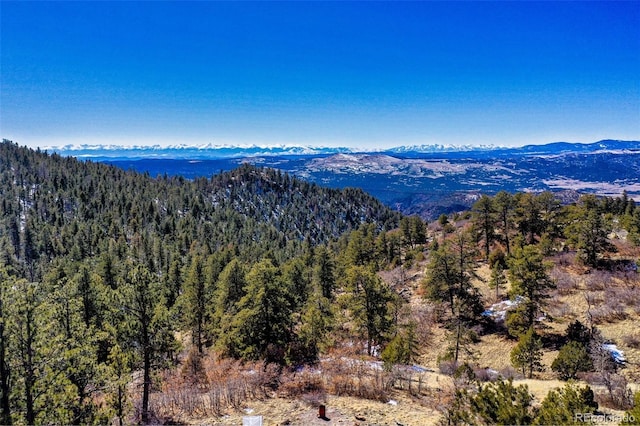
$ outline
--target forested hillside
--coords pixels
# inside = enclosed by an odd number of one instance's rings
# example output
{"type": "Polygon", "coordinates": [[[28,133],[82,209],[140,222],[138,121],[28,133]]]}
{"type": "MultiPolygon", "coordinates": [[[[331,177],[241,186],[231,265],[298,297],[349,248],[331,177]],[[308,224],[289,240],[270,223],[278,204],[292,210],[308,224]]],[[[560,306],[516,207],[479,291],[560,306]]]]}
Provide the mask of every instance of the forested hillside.
{"type": "MultiPolygon", "coordinates": [[[[401,397],[413,416],[396,423],[421,424],[439,417],[444,424],[564,424],[577,408],[590,415],[598,406],[634,412],[630,382],[639,382],[640,336],[636,331],[640,310],[640,280],[637,273],[640,237],[640,210],[632,199],[583,196],[575,204],[563,205],[551,192],[481,196],[469,211],[443,216],[429,225],[417,216],[402,217],[358,189],[328,190],[275,171],[246,165],[208,178],[153,177],[104,165],[28,150],[5,140],[0,146],[0,250],[0,424],[65,424],[229,422],[227,415],[240,412],[248,401],[293,400],[314,407],[332,397],[387,402],[401,397]],[[572,385],[536,396],[510,379],[525,380],[583,380],[585,387],[572,385]],[[630,362],[613,358],[606,345],[616,343],[627,352],[630,362]]],[[[303,415],[292,423],[312,424],[303,415]]],[[[394,424],[380,417],[373,423],[394,424]]]]}
{"type": "MultiPolygon", "coordinates": [[[[175,332],[189,331],[199,351],[215,342],[222,353],[245,358],[265,358],[282,363],[297,337],[292,328],[307,324],[292,314],[302,311],[314,278],[327,298],[333,298],[333,258],[322,246],[367,222],[370,234],[398,226],[400,215],[358,189],[333,190],[310,184],[274,170],[245,166],[230,172],[191,181],[178,177],[151,177],[115,167],[37,152],[6,141],[0,144],[1,241],[0,350],[2,411],[1,424],[20,422],[88,423],[107,413],[123,416],[122,393],[132,371],[142,371],[147,406],[152,370],[175,362],[181,345],[175,332]],[[244,327],[255,315],[259,331],[244,327]],[[118,401],[102,404],[96,401],[114,397],[118,401]],[[269,306],[269,312],[254,312],[259,306],[269,306]]],[[[316,357],[317,348],[309,346],[291,357],[316,357]]]]}
{"type": "MultiPolygon", "coordinates": [[[[245,165],[234,171],[192,181],[177,177],[154,178],[104,165],[35,152],[5,142],[0,146],[2,181],[2,217],[14,254],[21,263],[31,265],[43,255],[47,261],[55,257],[71,255],[76,261],[95,255],[107,241],[144,242],[145,249],[175,249],[183,254],[188,251],[192,242],[197,241],[213,251],[230,244],[242,249],[243,254],[259,258],[269,251],[288,257],[298,253],[303,241],[313,244],[325,243],[366,221],[376,222],[380,228],[391,228],[397,225],[400,216],[358,189],[335,190],[319,187],[270,169],[261,169],[245,165]]],[[[162,262],[168,256],[155,251],[155,261],[162,262]]]]}

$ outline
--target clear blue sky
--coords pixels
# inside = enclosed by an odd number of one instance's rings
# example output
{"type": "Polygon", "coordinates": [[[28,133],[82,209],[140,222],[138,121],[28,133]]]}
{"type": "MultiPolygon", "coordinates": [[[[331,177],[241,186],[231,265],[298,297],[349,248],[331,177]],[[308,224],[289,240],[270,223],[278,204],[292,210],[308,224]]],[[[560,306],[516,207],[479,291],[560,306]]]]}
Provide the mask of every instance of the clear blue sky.
{"type": "Polygon", "coordinates": [[[1,1],[1,27],[1,136],[31,147],[75,143],[154,144],[308,144],[375,147],[430,143],[517,145],[558,141],[592,142],[603,138],[640,139],[640,2],[281,2],[12,2],[1,1]]]}

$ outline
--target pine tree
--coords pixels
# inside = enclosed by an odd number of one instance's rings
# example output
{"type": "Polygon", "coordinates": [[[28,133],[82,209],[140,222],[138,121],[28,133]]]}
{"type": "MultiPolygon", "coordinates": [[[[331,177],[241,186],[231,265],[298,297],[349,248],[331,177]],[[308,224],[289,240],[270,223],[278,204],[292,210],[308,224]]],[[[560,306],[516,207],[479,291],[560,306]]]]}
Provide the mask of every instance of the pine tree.
{"type": "Polygon", "coordinates": [[[598,204],[598,200],[593,196],[583,196],[579,205],[575,206],[570,210],[569,217],[570,222],[565,228],[565,234],[569,243],[576,249],[581,260],[587,265],[594,267],[598,267],[598,256],[604,252],[611,249],[612,245],[608,240],[607,236],[611,229],[611,224],[605,220],[598,204]]]}
{"type": "Polygon", "coordinates": [[[282,269],[283,271],[283,283],[286,288],[286,292],[291,296],[291,302],[290,300],[292,310],[297,311],[306,303],[309,293],[311,284],[309,275],[306,266],[301,258],[295,258],[284,265],[282,269]]]}
{"type": "Polygon", "coordinates": [[[143,390],[141,408],[141,422],[147,425],[150,421],[149,410],[149,400],[152,382],[151,377],[152,370],[158,363],[162,348],[167,345],[167,340],[172,340],[171,325],[167,320],[166,304],[158,278],[151,273],[146,266],[139,264],[127,265],[128,271],[125,279],[121,286],[121,298],[122,308],[126,315],[127,327],[131,333],[130,338],[134,343],[143,371],[143,390]]]}
{"type": "Polygon", "coordinates": [[[20,412],[26,424],[55,423],[71,424],[75,421],[73,409],[77,395],[73,386],[66,374],[74,371],[66,368],[69,360],[65,351],[64,336],[57,327],[55,303],[45,300],[45,289],[41,283],[31,283],[19,278],[12,284],[7,301],[7,330],[10,336],[8,340],[10,357],[9,366],[14,379],[11,384],[16,407],[15,412],[20,412]]]}
{"type": "Polygon", "coordinates": [[[212,311],[211,333],[218,338],[227,333],[233,318],[237,314],[238,310],[237,304],[246,293],[246,288],[247,283],[245,277],[246,273],[244,267],[236,257],[225,266],[219,276],[214,294],[214,301],[212,305],[212,311]]]}
{"type": "Polygon", "coordinates": [[[466,348],[470,338],[469,328],[475,324],[484,310],[478,290],[472,284],[472,280],[475,276],[474,248],[469,242],[468,234],[461,233],[446,241],[435,251],[431,254],[431,258],[423,284],[427,298],[444,304],[449,312],[449,317],[446,321],[454,342],[451,352],[453,359],[457,364],[461,350],[466,348]]]}
{"type": "Polygon", "coordinates": [[[592,338],[592,332],[578,320],[576,320],[569,324],[565,333],[566,337],[569,342],[576,342],[582,345],[586,348],[588,348],[591,342],[592,338]]]}
{"type": "Polygon", "coordinates": [[[545,300],[549,298],[548,291],[556,286],[549,276],[547,272],[550,266],[544,262],[543,256],[536,246],[529,245],[522,248],[516,248],[513,252],[513,256],[508,260],[509,270],[509,275],[512,286],[511,291],[512,296],[522,295],[525,300],[520,304],[517,314],[522,315],[521,322],[528,328],[534,326],[537,314],[545,304],[545,300]]]}
{"type": "Polygon", "coordinates": [[[531,424],[533,416],[531,404],[534,397],[530,394],[526,385],[514,386],[512,380],[505,381],[503,380],[480,386],[477,393],[471,400],[470,411],[480,418],[484,424],[493,425],[497,424],[504,425],[522,425],[531,424]]]}
{"type": "Polygon", "coordinates": [[[86,268],[80,267],[74,264],[68,264],[51,271],[42,282],[43,290],[48,296],[47,306],[52,315],[49,329],[51,334],[49,346],[54,346],[53,341],[60,347],[57,353],[59,364],[57,374],[63,375],[67,384],[64,392],[66,400],[58,402],[62,394],[46,403],[51,412],[57,404],[64,405],[64,408],[56,408],[58,416],[67,411],[70,423],[77,424],[91,423],[98,410],[91,397],[96,388],[100,386],[99,369],[97,361],[98,339],[99,333],[94,324],[92,311],[97,307],[97,294],[94,294],[86,268]]]}
{"type": "Polygon", "coordinates": [[[202,257],[199,254],[192,257],[191,264],[184,283],[184,291],[182,295],[181,294],[184,319],[192,334],[192,340],[196,347],[199,354],[203,353],[204,346],[206,339],[206,326],[209,321],[208,314],[208,308],[212,295],[211,289],[207,288],[204,274],[202,257]]]}
{"type": "Polygon", "coordinates": [[[496,208],[494,204],[494,200],[490,197],[486,195],[482,195],[480,199],[474,203],[472,207],[474,226],[478,229],[482,236],[484,243],[485,260],[488,260],[490,251],[490,247],[495,237],[494,235],[494,231],[496,223],[496,208]]]}
{"type": "Polygon", "coordinates": [[[10,278],[7,270],[4,264],[0,263],[0,424],[7,425],[12,425],[11,415],[10,396],[11,389],[10,385],[11,381],[11,369],[9,364],[8,343],[9,336],[7,326],[9,318],[6,303],[10,289],[14,286],[14,280],[10,278]]]}
{"type": "Polygon", "coordinates": [[[413,249],[418,245],[426,243],[426,236],[427,230],[426,225],[419,216],[406,216],[401,219],[400,224],[404,245],[413,249]]]}
{"type": "Polygon", "coordinates": [[[563,380],[576,379],[577,373],[593,370],[593,364],[585,346],[580,343],[573,341],[571,341],[561,348],[557,357],[553,362],[551,366],[551,369],[559,374],[560,378],[563,380]]]}
{"type": "Polygon", "coordinates": [[[125,422],[124,419],[126,415],[128,406],[128,392],[127,387],[129,383],[131,369],[133,361],[129,353],[125,351],[116,343],[111,347],[105,367],[107,372],[106,374],[108,378],[106,391],[108,395],[107,402],[113,411],[117,420],[118,426],[124,426],[125,422]]]}
{"type": "Polygon", "coordinates": [[[521,369],[523,375],[525,375],[531,379],[534,371],[542,371],[543,367],[541,363],[542,355],[542,343],[532,327],[525,333],[521,336],[518,343],[511,352],[511,362],[514,367],[521,369]]]}
{"type": "Polygon", "coordinates": [[[351,266],[345,273],[346,288],[345,301],[359,334],[366,339],[367,355],[372,355],[374,346],[384,343],[393,324],[390,314],[390,303],[392,299],[391,291],[378,275],[370,269],[362,266],[351,266]]]}
{"type": "Polygon", "coordinates": [[[389,342],[381,353],[381,357],[387,369],[396,364],[408,364],[418,358],[418,343],[416,335],[416,323],[412,322],[404,326],[402,330],[389,342]]]}
{"type": "Polygon", "coordinates": [[[38,338],[40,329],[42,325],[37,318],[36,312],[42,301],[42,296],[39,292],[37,283],[27,283],[24,279],[14,283],[12,287],[13,297],[9,298],[12,309],[8,316],[12,321],[8,323],[9,333],[12,337],[13,345],[12,349],[17,357],[14,362],[16,377],[22,391],[21,399],[24,403],[24,419],[27,424],[35,424],[37,414],[35,389],[40,376],[41,371],[38,367],[44,362],[41,357],[42,353],[39,345],[43,343],[38,338]]]}
{"type": "Polygon", "coordinates": [[[230,330],[224,338],[224,345],[228,354],[239,358],[250,359],[266,358],[271,361],[283,362],[287,344],[292,340],[292,326],[290,298],[283,288],[281,277],[277,268],[273,266],[270,260],[263,260],[253,266],[246,277],[247,282],[246,293],[237,304],[238,312],[232,319],[230,330]]]}
{"type": "Polygon", "coordinates": [[[515,201],[512,195],[505,191],[500,191],[494,198],[494,202],[499,220],[498,221],[502,238],[506,246],[507,253],[508,257],[511,253],[510,236],[515,206],[515,201]]]}
{"type": "Polygon", "coordinates": [[[491,269],[491,275],[490,280],[488,284],[490,288],[495,289],[495,300],[498,301],[499,299],[499,294],[500,290],[506,288],[507,282],[504,272],[504,270],[500,262],[496,262],[491,269]]]}
{"type": "Polygon", "coordinates": [[[562,388],[550,391],[544,399],[533,423],[535,425],[543,425],[560,424],[564,425],[575,424],[583,424],[585,421],[576,417],[577,414],[583,415],[595,413],[598,407],[594,399],[594,394],[589,385],[581,388],[574,384],[569,383],[562,388]]]}
{"type": "Polygon", "coordinates": [[[299,336],[306,350],[308,357],[307,361],[316,361],[319,352],[329,347],[334,342],[330,334],[335,327],[335,315],[334,308],[330,300],[324,296],[320,287],[316,286],[306,302],[301,314],[299,336]]]}
{"type": "Polygon", "coordinates": [[[314,261],[313,278],[314,285],[318,286],[321,290],[322,296],[328,300],[332,301],[334,299],[335,279],[335,264],[328,249],[324,246],[319,246],[315,251],[314,261]]]}

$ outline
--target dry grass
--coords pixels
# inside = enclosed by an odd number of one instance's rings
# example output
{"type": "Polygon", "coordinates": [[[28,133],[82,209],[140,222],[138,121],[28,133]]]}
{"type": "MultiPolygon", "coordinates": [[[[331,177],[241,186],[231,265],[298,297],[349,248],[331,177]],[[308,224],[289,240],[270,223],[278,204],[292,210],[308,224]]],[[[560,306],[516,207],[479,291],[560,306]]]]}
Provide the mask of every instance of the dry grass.
{"type": "Polygon", "coordinates": [[[440,414],[434,410],[415,403],[410,399],[399,397],[396,405],[350,397],[344,397],[328,396],[326,403],[326,419],[318,419],[318,408],[308,406],[303,402],[295,400],[280,398],[275,398],[262,401],[253,401],[242,410],[234,411],[222,417],[211,417],[193,420],[187,424],[225,425],[242,424],[242,416],[257,415],[263,416],[263,422],[264,426],[288,425],[312,426],[321,425],[384,425],[395,426],[399,423],[407,426],[436,425],[440,414]],[[252,411],[248,415],[246,411],[252,411]]]}
{"type": "MultiPolygon", "coordinates": [[[[420,285],[426,265],[426,260],[408,272],[398,269],[384,272],[383,277],[409,301],[407,313],[425,329],[420,339],[421,353],[416,363],[430,370],[422,373],[385,372],[372,359],[348,349],[349,345],[326,354],[318,368],[295,373],[271,371],[263,365],[246,365],[226,360],[204,359],[204,381],[173,377],[165,381],[165,403],[174,407],[174,415],[165,415],[180,423],[224,425],[241,423],[249,408],[252,415],[263,415],[265,425],[351,425],[355,424],[398,425],[435,425],[440,417],[438,410],[448,399],[454,382],[449,376],[438,373],[439,361],[449,343],[446,330],[438,324],[437,313],[422,298],[420,285]],[[326,405],[327,420],[317,418],[319,404],[326,405]],[[389,404],[390,399],[398,404],[389,404]]],[[[553,276],[562,283],[553,293],[546,308],[553,320],[544,323],[542,334],[563,336],[569,324],[576,319],[588,325],[591,317],[607,340],[613,341],[625,354],[629,364],[620,371],[633,391],[640,390],[640,277],[593,271],[573,263],[573,258],[564,255],[553,271],[553,276]]],[[[480,341],[473,345],[473,363],[480,374],[490,368],[506,375],[514,374],[510,361],[510,352],[516,342],[496,333],[480,336],[480,341]]],[[[545,348],[542,361],[546,369],[530,380],[523,380],[516,375],[516,384],[526,384],[535,398],[534,404],[540,404],[550,389],[563,387],[565,383],[557,379],[549,367],[559,352],[555,348],[545,348]]],[[[477,269],[480,280],[475,282],[488,306],[494,302],[496,292],[487,286],[491,270],[484,264],[477,269]]],[[[597,384],[592,386],[597,393],[603,394],[607,390],[597,384]]],[[[155,394],[154,401],[158,402],[160,395],[155,394]]]]}

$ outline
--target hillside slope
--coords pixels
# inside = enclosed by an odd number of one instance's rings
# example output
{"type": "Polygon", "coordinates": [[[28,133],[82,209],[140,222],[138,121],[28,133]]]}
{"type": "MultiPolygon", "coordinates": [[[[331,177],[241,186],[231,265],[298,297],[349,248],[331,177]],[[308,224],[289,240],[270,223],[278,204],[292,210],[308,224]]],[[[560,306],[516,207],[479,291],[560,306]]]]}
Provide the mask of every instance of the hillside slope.
{"type": "Polygon", "coordinates": [[[400,215],[358,189],[337,190],[325,188],[296,179],[278,171],[246,165],[210,178],[200,178],[190,181],[178,176],[156,178],[111,166],[33,151],[5,141],[0,146],[1,235],[8,236],[17,258],[27,261],[35,260],[30,256],[53,258],[67,255],[76,248],[76,261],[91,256],[103,241],[122,237],[129,243],[135,234],[157,237],[165,243],[178,241],[182,251],[187,251],[193,241],[208,245],[211,251],[230,244],[243,247],[253,247],[251,251],[256,258],[275,247],[282,249],[289,246],[289,257],[306,238],[311,244],[325,243],[364,222],[375,222],[380,229],[397,226],[400,215]]]}

